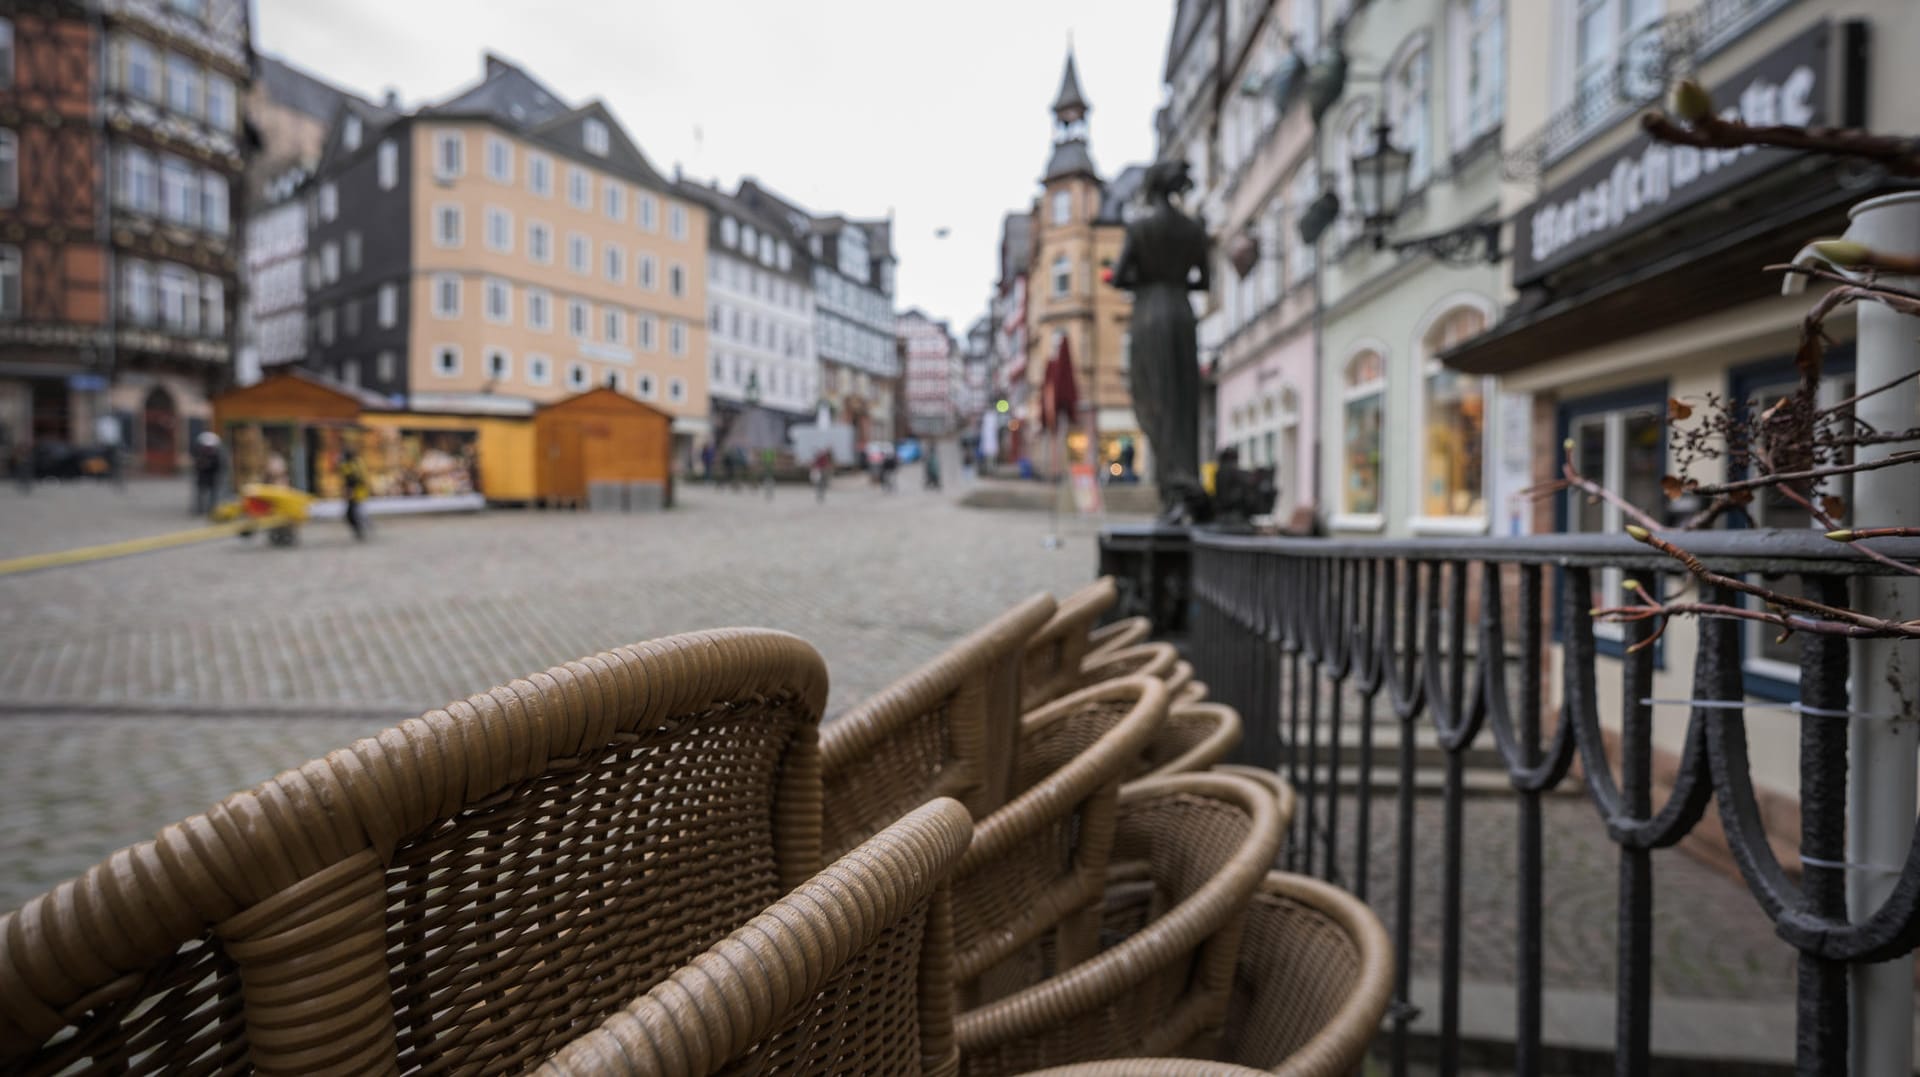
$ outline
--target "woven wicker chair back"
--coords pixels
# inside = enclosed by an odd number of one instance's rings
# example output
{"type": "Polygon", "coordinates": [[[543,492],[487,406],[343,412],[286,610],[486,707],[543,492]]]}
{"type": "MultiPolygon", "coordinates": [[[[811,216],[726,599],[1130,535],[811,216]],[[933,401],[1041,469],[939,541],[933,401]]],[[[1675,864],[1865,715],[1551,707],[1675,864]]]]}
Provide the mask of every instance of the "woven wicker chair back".
{"type": "Polygon", "coordinates": [[[213,1073],[489,1073],[531,1066],[671,973],[820,869],[820,789],[817,727],[827,690],[826,670],[812,647],[780,632],[729,630],[670,637],[571,662],[426,714],[285,773],[123,851],[0,920],[0,1067],[12,1072],[213,1073]]]}
{"type": "Polygon", "coordinates": [[[695,1077],[776,1074],[840,1074],[888,1077],[954,1073],[959,1059],[953,1033],[952,951],[945,879],[968,845],[972,822],[962,804],[939,798],[891,825],[550,1060],[539,1071],[541,1077],[695,1077]]]}
{"type": "Polygon", "coordinates": [[[941,655],[826,725],[821,732],[825,795],[825,851],[830,857],[846,851],[920,804],[940,795],[958,798],[980,819],[1006,802],[1020,711],[1019,677],[1023,651],[1029,639],[1055,612],[1052,596],[1041,594],[1031,597],[956,643],[941,655]]]}

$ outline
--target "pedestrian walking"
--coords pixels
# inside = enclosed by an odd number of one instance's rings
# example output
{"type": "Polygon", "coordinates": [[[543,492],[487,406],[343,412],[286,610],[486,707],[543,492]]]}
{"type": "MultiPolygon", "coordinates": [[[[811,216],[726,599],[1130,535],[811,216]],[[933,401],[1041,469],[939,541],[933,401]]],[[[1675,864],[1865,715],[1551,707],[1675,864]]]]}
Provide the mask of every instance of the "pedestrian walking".
{"type": "Polygon", "coordinates": [[[897,469],[897,455],[889,452],[883,459],[880,466],[881,484],[884,493],[892,494],[895,490],[895,477],[897,469]]]}
{"type": "Polygon", "coordinates": [[[929,490],[937,490],[941,488],[941,479],[937,446],[930,443],[927,449],[923,466],[924,473],[923,488],[929,490]]]}
{"type": "Polygon", "coordinates": [[[810,477],[816,496],[817,503],[824,503],[833,467],[833,459],[829,450],[823,448],[816,453],[811,466],[810,477]]]}
{"type": "Polygon", "coordinates": [[[707,485],[711,487],[716,484],[715,463],[716,450],[713,443],[709,442],[703,447],[701,455],[703,478],[707,485]]]}
{"type": "Polygon", "coordinates": [[[363,505],[369,494],[369,485],[365,467],[353,449],[349,447],[342,450],[341,474],[346,504],[345,518],[357,541],[366,541],[367,535],[363,505]]]}
{"type": "Polygon", "coordinates": [[[218,502],[217,488],[222,459],[220,437],[211,431],[203,431],[195,440],[192,452],[192,465],[194,473],[194,491],[193,514],[204,517],[212,513],[218,502]]]}
{"type": "Polygon", "coordinates": [[[775,469],[777,458],[776,450],[772,448],[762,448],[761,453],[761,476],[760,480],[767,500],[771,501],[774,495],[775,477],[775,469]]]}

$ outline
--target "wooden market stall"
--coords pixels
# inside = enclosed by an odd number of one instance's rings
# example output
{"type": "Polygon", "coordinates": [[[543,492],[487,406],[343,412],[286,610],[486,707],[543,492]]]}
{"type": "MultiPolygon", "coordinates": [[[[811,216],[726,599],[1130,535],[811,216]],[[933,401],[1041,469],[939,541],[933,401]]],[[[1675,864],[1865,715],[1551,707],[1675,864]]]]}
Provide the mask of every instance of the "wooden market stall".
{"type": "Polygon", "coordinates": [[[670,503],[669,482],[672,448],[671,415],[604,386],[536,409],[533,420],[540,499],[548,503],[591,503],[594,507],[636,510],[658,509],[670,503]]]}

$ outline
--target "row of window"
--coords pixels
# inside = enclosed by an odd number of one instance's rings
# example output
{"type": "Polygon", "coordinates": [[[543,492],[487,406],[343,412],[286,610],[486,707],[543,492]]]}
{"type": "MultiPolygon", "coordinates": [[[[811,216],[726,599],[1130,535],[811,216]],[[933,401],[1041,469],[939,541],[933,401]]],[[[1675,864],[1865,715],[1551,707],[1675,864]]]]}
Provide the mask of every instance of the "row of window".
{"type": "Polygon", "coordinates": [[[891,334],[893,315],[890,303],[885,294],[852,282],[847,277],[823,267],[818,267],[815,274],[814,285],[817,306],[824,306],[847,316],[860,319],[891,334]]]}
{"type": "MultiPolygon", "coordinates": [[[[596,373],[591,364],[578,360],[567,363],[563,385],[571,390],[582,391],[598,384],[622,391],[630,391],[641,400],[658,400],[659,380],[651,372],[634,372],[613,368],[605,368],[596,373]]],[[[511,352],[504,348],[489,347],[485,350],[483,371],[490,382],[499,383],[511,382],[515,377],[515,365],[511,352]]],[[[463,371],[463,351],[459,345],[443,344],[434,348],[432,370],[436,376],[450,378],[459,376],[463,371]]],[[[554,363],[548,356],[531,353],[525,356],[524,383],[533,386],[553,385],[554,363]]],[[[684,402],[687,397],[687,384],[684,378],[675,376],[666,379],[667,400],[674,403],[684,402]]],[[[382,353],[383,360],[392,353],[382,353]]]]}
{"type": "Polygon", "coordinates": [[[171,224],[201,229],[213,235],[226,236],[231,230],[229,179],[215,170],[198,168],[184,159],[168,154],[155,154],[136,146],[122,146],[115,150],[114,200],[117,207],[141,214],[162,217],[171,224]]]}
{"type": "Polygon", "coordinates": [[[187,267],[170,263],[124,258],[118,261],[120,284],[120,317],[136,326],[162,328],[174,332],[220,337],[226,332],[224,283],[218,276],[199,273],[187,267]]]}
{"type": "MultiPolygon", "coordinates": [[[[484,136],[484,167],[488,179],[505,184],[515,183],[515,156],[525,156],[525,185],[534,195],[553,197],[555,168],[551,156],[531,150],[517,155],[515,146],[505,138],[490,133],[484,136]]],[[[631,201],[636,222],[645,231],[658,231],[659,201],[653,194],[601,176],[599,206],[608,219],[625,221],[631,201]]],[[[464,131],[442,130],[434,133],[434,176],[443,180],[457,179],[465,175],[467,139],[464,131]]],[[[568,165],[565,178],[568,203],[576,209],[593,210],[593,176],[587,169],[568,165]]],[[[588,151],[606,157],[610,139],[605,123],[589,117],[583,128],[588,151]]],[[[688,218],[685,206],[670,202],[667,207],[668,230],[673,240],[687,239],[688,218]]]]}
{"type": "MultiPolygon", "coordinates": [[[[631,341],[644,351],[659,351],[659,318],[651,314],[636,313],[610,306],[596,310],[594,303],[572,297],[565,300],[567,332],[581,340],[594,339],[596,326],[599,340],[624,347],[631,341]]],[[[442,319],[456,319],[463,316],[465,281],[459,274],[442,273],[432,276],[432,314],[442,319]]],[[[482,314],[489,323],[513,325],[514,285],[504,279],[488,277],[482,281],[482,314]]],[[[549,290],[525,286],[525,326],[538,331],[552,330],[555,303],[549,290]]],[[[667,320],[667,348],[671,355],[684,356],[688,348],[688,325],[683,320],[671,318],[667,320]]]]}
{"type": "MultiPolygon", "coordinates": [[[[434,207],[433,242],[442,249],[457,249],[465,245],[464,207],[443,202],[434,207]]],[[[490,206],[484,210],[484,245],[497,253],[514,253],[515,231],[512,211],[490,206]]],[[[526,255],[538,264],[554,263],[554,234],[551,224],[531,220],[527,222],[526,255]]],[[[568,232],[566,247],[568,268],[579,275],[591,275],[594,271],[593,238],[581,232],[568,232]]],[[[600,271],[608,282],[624,283],[627,273],[627,253],[619,243],[605,242],[601,250],[600,271]]],[[[659,289],[659,266],[655,255],[643,252],[634,256],[633,277],[641,289],[659,289]]],[[[687,295],[688,275],[685,264],[674,260],[667,266],[666,279],[668,293],[676,298],[687,295]]]]}
{"type": "Polygon", "coordinates": [[[719,386],[736,387],[743,390],[750,384],[769,395],[783,396],[791,400],[810,401],[816,397],[816,376],[814,372],[789,365],[762,364],[736,354],[716,354],[711,361],[712,381],[719,386]]]}
{"type": "Polygon", "coordinates": [[[873,367],[888,367],[894,358],[893,339],[891,332],[882,334],[838,317],[822,314],[816,321],[817,354],[823,358],[873,367]]]}
{"type": "Polygon", "coordinates": [[[778,351],[781,355],[792,358],[808,358],[807,335],[804,331],[781,325],[769,318],[763,325],[760,315],[716,303],[710,306],[709,323],[716,338],[725,335],[737,342],[778,351]]]}
{"type": "Polygon", "coordinates": [[[789,245],[768,233],[757,231],[753,225],[740,223],[728,216],[720,221],[720,230],[723,245],[742,252],[749,258],[756,258],[763,265],[785,271],[791,269],[792,251],[789,245]]]}
{"type": "Polygon", "coordinates": [[[139,100],[163,106],[171,113],[204,122],[220,131],[238,131],[238,110],[235,84],[225,76],[208,69],[184,55],[159,48],[139,37],[116,34],[109,42],[108,60],[110,88],[139,100]]]}
{"type": "Polygon", "coordinates": [[[1221,308],[1227,333],[1233,333],[1260,316],[1288,292],[1312,280],[1317,268],[1316,249],[1300,236],[1300,219],[1320,195],[1318,163],[1310,158],[1298,166],[1286,183],[1276,190],[1254,223],[1261,256],[1253,269],[1242,278],[1222,253],[1213,277],[1221,298],[1221,308]]]}
{"type": "Polygon", "coordinates": [[[771,304],[801,310],[808,306],[808,292],[802,286],[772,273],[762,271],[745,262],[723,257],[709,257],[710,280],[757,298],[763,297],[771,304]]]}

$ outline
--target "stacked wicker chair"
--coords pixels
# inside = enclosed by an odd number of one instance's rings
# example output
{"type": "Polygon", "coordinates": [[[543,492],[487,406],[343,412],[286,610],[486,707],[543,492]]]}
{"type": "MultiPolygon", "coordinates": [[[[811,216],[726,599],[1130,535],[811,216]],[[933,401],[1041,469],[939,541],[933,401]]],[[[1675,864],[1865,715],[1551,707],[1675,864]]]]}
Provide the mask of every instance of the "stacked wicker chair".
{"type": "Polygon", "coordinates": [[[307,763],[166,829],[0,919],[0,1069],[8,1072],[602,1074],[1004,1074],[1055,1066],[1063,1073],[1351,1072],[1386,1008],[1390,960],[1383,930],[1362,903],[1326,885],[1270,870],[1293,809],[1293,792],[1274,774],[1215,766],[1239,740],[1240,722],[1138,618],[1096,628],[1116,600],[1111,579],[1060,600],[1037,594],[823,728],[826,668],[810,646],[778,631],[720,630],[634,644],[513,681],[307,763]]]}

